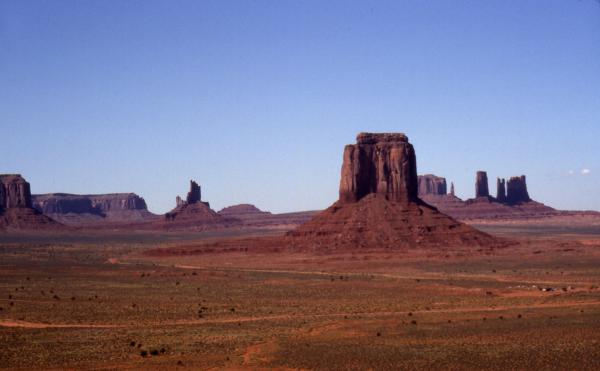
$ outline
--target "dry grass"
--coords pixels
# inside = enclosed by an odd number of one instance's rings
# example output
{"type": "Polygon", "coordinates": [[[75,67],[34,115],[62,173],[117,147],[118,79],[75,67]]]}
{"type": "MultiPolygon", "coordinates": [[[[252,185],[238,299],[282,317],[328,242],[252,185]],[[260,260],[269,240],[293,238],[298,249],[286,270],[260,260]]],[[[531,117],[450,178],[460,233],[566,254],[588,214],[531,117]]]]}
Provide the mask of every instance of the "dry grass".
{"type": "Polygon", "coordinates": [[[198,369],[214,368],[364,369],[600,369],[600,248],[588,234],[580,238],[588,243],[540,238],[508,249],[492,251],[439,251],[355,252],[318,255],[307,254],[240,252],[158,257],[142,254],[150,248],[190,243],[196,237],[173,235],[123,239],[118,236],[44,243],[22,237],[3,243],[0,249],[0,343],[0,367],[14,369],[77,368],[81,369],[114,368],[153,369],[165,368],[198,369]]]}

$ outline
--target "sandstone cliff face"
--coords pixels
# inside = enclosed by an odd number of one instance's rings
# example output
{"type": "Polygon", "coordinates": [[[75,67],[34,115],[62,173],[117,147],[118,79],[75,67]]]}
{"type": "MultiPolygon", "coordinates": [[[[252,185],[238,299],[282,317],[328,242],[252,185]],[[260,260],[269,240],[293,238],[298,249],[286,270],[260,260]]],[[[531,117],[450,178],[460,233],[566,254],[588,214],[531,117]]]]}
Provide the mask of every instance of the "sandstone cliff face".
{"type": "Polygon", "coordinates": [[[505,179],[497,178],[497,193],[496,200],[501,203],[505,203],[507,198],[506,193],[506,184],[505,179]]]}
{"type": "Polygon", "coordinates": [[[447,184],[445,178],[436,176],[431,174],[424,175],[418,175],[418,193],[419,197],[426,195],[447,195],[447,184]]]}
{"type": "Polygon", "coordinates": [[[148,211],[146,203],[144,199],[134,193],[122,193],[87,195],[80,195],[61,193],[33,195],[33,206],[38,210],[56,220],[69,225],[79,225],[92,226],[97,224],[112,223],[138,222],[150,219],[157,217],[148,211]]]}
{"type": "Polygon", "coordinates": [[[32,198],[29,184],[20,174],[5,174],[0,176],[0,229],[12,228],[13,229],[54,229],[61,228],[62,225],[43,215],[32,207],[32,198]]]}
{"type": "Polygon", "coordinates": [[[382,134],[360,133],[357,137],[357,145],[347,145],[344,151],[340,185],[340,202],[347,203],[357,202],[366,195],[374,193],[382,196],[391,201],[406,202],[415,201],[418,197],[418,189],[415,153],[412,145],[408,142],[408,138],[403,134],[392,133],[388,134],[382,134]]]}
{"type": "Polygon", "coordinates": [[[489,197],[489,193],[488,182],[487,173],[484,171],[478,171],[476,176],[475,195],[476,198],[483,197],[489,197]]]}
{"type": "Polygon", "coordinates": [[[200,201],[201,199],[201,191],[200,187],[195,181],[191,180],[190,181],[190,190],[187,195],[186,200],[187,204],[192,204],[200,201]]]}
{"type": "Polygon", "coordinates": [[[7,174],[3,175],[0,175],[0,208],[5,209],[20,207],[30,208],[32,206],[31,199],[30,184],[19,174],[7,174]]]}
{"type": "Polygon", "coordinates": [[[520,176],[512,177],[508,180],[507,185],[507,196],[506,201],[510,204],[516,204],[523,203],[531,201],[527,190],[526,179],[525,174],[520,176]]]}
{"type": "Polygon", "coordinates": [[[86,213],[101,214],[115,211],[138,210],[147,210],[147,206],[145,200],[134,193],[122,193],[89,195],[80,195],[61,193],[54,193],[50,194],[33,195],[33,202],[35,207],[45,213],[86,213]]]}
{"type": "Polygon", "coordinates": [[[421,246],[437,246],[441,247],[470,245],[479,246],[496,242],[494,238],[461,223],[441,213],[418,198],[418,186],[415,151],[405,135],[397,133],[381,134],[362,133],[358,135],[356,144],[346,146],[344,152],[340,186],[340,197],[338,201],[308,222],[287,234],[290,245],[296,248],[314,249],[377,248],[403,248],[421,246]]]}

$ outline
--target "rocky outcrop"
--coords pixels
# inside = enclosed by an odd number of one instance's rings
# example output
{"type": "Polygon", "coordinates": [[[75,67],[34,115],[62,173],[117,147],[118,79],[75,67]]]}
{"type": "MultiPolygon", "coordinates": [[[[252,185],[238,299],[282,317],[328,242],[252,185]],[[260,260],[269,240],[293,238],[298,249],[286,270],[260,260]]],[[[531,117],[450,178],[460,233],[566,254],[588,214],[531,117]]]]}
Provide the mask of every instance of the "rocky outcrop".
{"type": "Polygon", "coordinates": [[[485,197],[489,197],[489,193],[488,182],[487,173],[484,171],[477,171],[476,178],[475,192],[475,196],[476,198],[485,197]]]}
{"type": "Polygon", "coordinates": [[[447,184],[445,178],[436,176],[431,174],[424,175],[418,175],[418,193],[419,197],[426,195],[447,195],[447,184]]]}
{"type": "Polygon", "coordinates": [[[218,214],[225,217],[234,218],[240,220],[244,226],[253,227],[266,227],[278,229],[289,230],[294,228],[308,221],[320,211],[308,211],[283,213],[275,214],[267,211],[263,211],[251,204],[240,204],[223,208],[218,214]]]}
{"type": "Polygon", "coordinates": [[[455,196],[455,189],[454,184],[455,183],[451,182],[450,194],[451,196],[455,196]]]}
{"type": "Polygon", "coordinates": [[[405,135],[396,133],[382,134],[360,133],[357,138],[357,144],[345,146],[341,176],[339,200],[305,224],[287,234],[291,246],[302,249],[405,248],[421,246],[435,247],[462,246],[479,246],[492,244],[497,241],[490,236],[448,217],[419,199],[417,195],[418,187],[415,151],[405,135]]]}
{"type": "Polygon", "coordinates": [[[182,201],[179,197],[176,199],[177,203],[176,207],[165,215],[163,221],[159,224],[161,228],[172,230],[201,230],[214,229],[242,225],[241,221],[238,219],[220,215],[210,208],[209,203],[201,200],[200,186],[193,180],[190,183],[190,190],[187,195],[186,201],[182,201]]]}
{"type": "Polygon", "coordinates": [[[379,194],[387,200],[406,203],[416,201],[418,197],[418,188],[415,153],[413,147],[408,142],[408,138],[403,134],[392,133],[384,134],[360,133],[357,138],[357,144],[346,146],[344,152],[339,195],[339,201],[343,203],[351,203],[356,202],[369,194],[379,194]]]}
{"type": "Polygon", "coordinates": [[[0,192],[0,209],[5,209],[21,207],[29,208],[32,206],[31,199],[30,184],[19,174],[5,174],[0,176],[1,189],[0,192]]]}
{"type": "Polygon", "coordinates": [[[112,223],[137,222],[156,218],[156,216],[148,211],[146,203],[144,199],[134,193],[122,193],[87,195],[81,195],[61,193],[33,195],[33,204],[35,208],[54,219],[69,225],[94,225],[100,223],[112,223]]]}
{"type": "Polygon", "coordinates": [[[508,180],[506,188],[507,188],[507,193],[506,202],[510,204],[516,204],[525,203],[531,201],[527,190],[526,179],[525,175],[518,176],[512,177],[508,180]]]}
{"type": "Polygon", "coordinates": [[[507,199],[506,192],[506,184],[505,179],[497,178],[497,193],[496,200],[501,203],[505,203],[507,199]]]}
{"type": "Polygon", "coordinates": [[[251,219],[260,216],[260,217],[273,215],[272,213],[261,210],[255,206],[251,204],[238,204],[221,209],[218,213],[223,216],[227,216],[242,219],[251,219]]]}
{"type": "Polygon", "coordinates": [[[32,207],[32,198],[30,190],[30,185],[20,174],[5,174],[0,176],[0,229],[4,229],[8,228],[15,229],[30,229],[34,230],[43,229],[53,229],[62,228],[61,224],[44,215],[40,212],[32,207]]]}
{"type": "MultiPolygon", "coordinates": [[[[542,218],[555,215],[560,212],[541,203],[531,200],[528,194],[524,176],[513,177],[507,182],[501,178],[497,178],[497,197],[485,197],[481,196],[463,201],[456,197],[449,195],[445,196],[425,195],[421,197],[428,203],[433,205],[441,211],[457,219],[466,221],[479,220],[491,220],[495,219],[510,220],[516,220],[542,218]]],[[[477,185],[485,182],[486,175],[479,175],[483,172],[478,172],[477,177],[477,185]]]]}
{"type": "Polygon", "coordinates": [[[201,199],[201,191],[200,187],[195,181],[191,180],[190,181],[190,190],[187,195],[186,200],[187,204],[193,204],[200,201],[201,199]]]}

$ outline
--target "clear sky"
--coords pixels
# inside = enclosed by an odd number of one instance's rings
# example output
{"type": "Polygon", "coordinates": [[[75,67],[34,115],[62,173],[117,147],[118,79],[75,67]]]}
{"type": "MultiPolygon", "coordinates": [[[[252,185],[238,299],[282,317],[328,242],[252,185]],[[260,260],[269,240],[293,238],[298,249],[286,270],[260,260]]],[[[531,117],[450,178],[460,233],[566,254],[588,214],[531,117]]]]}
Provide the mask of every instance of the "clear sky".
{"type": "Polygon", "coordinates": [[[487,170],[493,190],[495,177],[526,174],[531,197],[554,207],[572,209],[600,209],[600,2],[593,0],[286,1],[214,1],[0,0],[0,173],[22,173],[31,184],[33,193],[61,192],[78,193],[136,192],[145,198],[152,212],[164,212],[174,207],[176,194],[184,195],[192,177],[202,185],[203,197],[216,209],[236,203],[254,203],[260,208],[277,212],[325,208],[337,198],[343,145],[354,142],[358,131],[404,131],[416,148],[419,173],[435,173],[455,182],[458,196],[473,197],[476,170],[487,170]]]}

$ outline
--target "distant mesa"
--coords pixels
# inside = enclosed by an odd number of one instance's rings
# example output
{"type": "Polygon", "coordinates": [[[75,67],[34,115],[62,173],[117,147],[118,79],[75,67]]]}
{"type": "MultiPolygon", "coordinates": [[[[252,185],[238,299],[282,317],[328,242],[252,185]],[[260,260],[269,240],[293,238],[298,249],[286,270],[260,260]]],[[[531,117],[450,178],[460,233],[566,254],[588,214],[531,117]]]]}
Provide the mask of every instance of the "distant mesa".
{"type": "Polygon", "coordinates": [[[237,218],[240,219],[254,219],[258,217],[266,217],[274,215],[269,212],[261,210],[254,205],[250,204],[238,204],[221,209],[218,213],[219,215],[237,218]]]}
{"type": "Polygon", "coordinates": [[[30,190],[30,184],[19,174],[4,174],[0,176],[0,229],[60,229],[64,226],[48,217],[32,207],[32,198],[30,190]]]}
{"type": "MultiPolygon", "coordinates": [[[[475,182],[475,197],[464,201],[454,196],[453,192],[448,195],[443,195],[433,192],[420,191],[419,196],[428,203],[434,206],[443,212],[459,220],[492,219],[524,219],[544,217],[558,214],[558,211],[541,203],[531,200],[528,193],[525,175],[511,177],[508,181],[502,178],[496,178],[496,198],[489,195],[487,171],[477,171],[475,182]]],[[[436,177],[430,174],[423,177],[436,177]]]]}
{"type": "Polygon", "coordinates": [[[339,200],[305,224],[287,234],[291,245],[298,248],[315,249],[366,248],[372,249],[429,246],[444,247],[489,245],[498,241],[490,236],[455,220],[422,201],[418,196],[419,187],[415,152],[406,135],[399,133],[360,133],[357,137],[357,143],[345,147],[340,181],[339,200]]]}
{"type": "Polygon", "coordinates": [[[60,193],[45,194],[33,195],[33,206],[46,215],[64,224],[76,226],[92,226],[97,224],[116,223],[130,223],[146,221],[156,219],[157,216],[148,211],[145,200],[141,197],[134,193],[117,193],[105,194],[83,195],[60,193]]]}
{"type": "Polygon", "coordinates": [[[244,226],[253,227],[264,227],[284,229],[287,230],[306,222],[320,211],[306,211],[282,213],[276,214],[262,210],[251,204],[238,204],[221,209],[218,214],[225,217],[234,218],[240,220],[244,226]]]}
{"type": "MultiPolygon", "coordinates": [[[[447,194],[447,186],[446,179],[442,177],[436,176],[432,174],[428,174],[424,175],[418,175],[418,196],[427,195],[443,195],[447,194]]],[[[452,188],[453,190],[453,183],[452,188]]]]}

